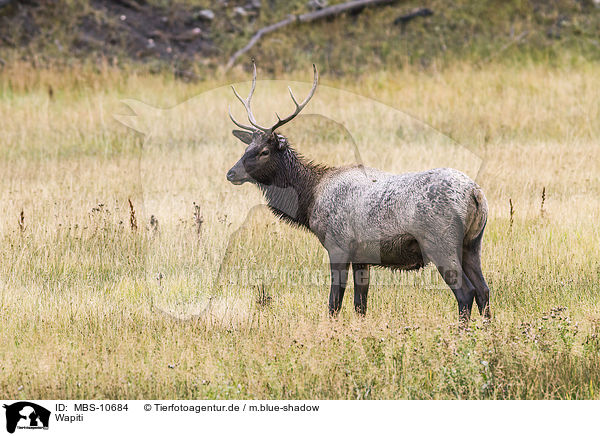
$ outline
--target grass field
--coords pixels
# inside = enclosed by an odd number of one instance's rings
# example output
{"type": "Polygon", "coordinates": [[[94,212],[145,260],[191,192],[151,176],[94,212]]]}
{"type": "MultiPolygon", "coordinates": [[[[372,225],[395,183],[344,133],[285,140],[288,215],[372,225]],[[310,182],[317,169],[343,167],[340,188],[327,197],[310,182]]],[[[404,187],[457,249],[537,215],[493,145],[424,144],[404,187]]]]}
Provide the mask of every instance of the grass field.
{"type": "MultiPolygon", "coordinates": [[[[0,379],[0,390],[6,398],[133,398],[506,399],[600,399],[600,132],[600,65],[583,61],[557,67],[458,64],[440,71],[411,69],[362,76],[359,80],[324,77],[310,109],[345,125],[312,116],[299,119],[284,132],[305,155],[331,164],[352,163],[359,157],[368,165],[396,172],[449,164],[465,170],[485,189],[491,212],[484,241],[483,268],[491,288],[493,321],[486,327],[477,314],[466,331],[456,328],[456,303],[450,290],[441,286],[430,268],[418,273],[374,272],[371,286],[369,314],[362,320],[353,313],[350,286],[339,319],[327,317],[328,271],[325,251],[311,234],[281,223],[258,205],[263,202],[255,186],[230,186],[224,175],[244,149],[231,135],[226,103],[234,101],[222,82],[186,84],[165,76],[123,74],[109,67],[97,73],[75,68],[69,74],[7,66],[0,75],[0,379]],[[114,120],[113,114],[133,115],[121,99],[135,99],[169,110],[162,111],[129,102],[138,117],[121,119],[152,136],[137,133],[114,120]],[[337,90],[354,91],[374,101],[337,90]]],[[[290,108],[283,81],[260,85],[255,98],[259,120],[290,108]]],[[[308,71],[279,79],[310,80],[308,71]]],[[[294,84],[300,95],[309,85],[294,84]]]]}

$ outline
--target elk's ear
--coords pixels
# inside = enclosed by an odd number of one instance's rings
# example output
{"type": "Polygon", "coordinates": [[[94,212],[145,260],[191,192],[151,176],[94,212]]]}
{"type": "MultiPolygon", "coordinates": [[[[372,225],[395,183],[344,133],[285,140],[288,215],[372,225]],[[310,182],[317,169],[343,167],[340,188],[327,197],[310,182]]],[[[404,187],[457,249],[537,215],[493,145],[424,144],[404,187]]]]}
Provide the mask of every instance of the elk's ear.
{"type": "Polygon", "coordinates": [[[244,143],[246,144],[250,144],[252,140],[253,135],[249,132],[241,130],[233,130],[232,132],[234,136],[244,143]]]}
{"type": "Polygon", "coordinates": [[[278,148],[279,150],[283,150],[288,147],[288,143],[286,138],[284,136],[277,134],[275,134],[275,137],[277,141],[278,148]]]}

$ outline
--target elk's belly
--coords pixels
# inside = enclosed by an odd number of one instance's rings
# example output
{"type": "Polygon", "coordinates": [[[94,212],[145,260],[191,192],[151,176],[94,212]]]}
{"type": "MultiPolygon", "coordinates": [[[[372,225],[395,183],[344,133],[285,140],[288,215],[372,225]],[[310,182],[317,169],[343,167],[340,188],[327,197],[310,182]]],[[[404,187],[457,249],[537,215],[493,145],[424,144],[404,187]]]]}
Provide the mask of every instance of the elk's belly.
{"type": "Polygon", "coordinates": [[[413,238],[409,236],[404,236],[386,240],[359,242],[355,242],[350,248],[350,257],[352,261],[356,263],[366,263],[395,269],[408,270],[418,269],[424,267],[424,260],[418,242],[413,238]]]}

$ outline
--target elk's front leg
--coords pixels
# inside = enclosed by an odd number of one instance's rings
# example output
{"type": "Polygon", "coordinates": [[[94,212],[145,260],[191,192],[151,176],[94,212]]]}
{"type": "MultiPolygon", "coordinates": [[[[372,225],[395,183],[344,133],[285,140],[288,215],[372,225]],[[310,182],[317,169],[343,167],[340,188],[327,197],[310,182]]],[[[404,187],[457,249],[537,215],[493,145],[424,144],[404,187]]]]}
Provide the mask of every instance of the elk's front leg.
{"type": "Polygon", "coordinates": [[[354,263],[352,264],[354,284],[354,303],[355,311],[360,315],[365,315],[367,310],[367,299],[370,277],[370,273],[369,264],[354,263]]]}
{"type": "Polygon", "coordinates": [[[329,312],[331,316],[336,316],[341,307],[347,282],[348,275],[349,263],[339,262],[330,262],[331,276],[331,287],[329,301],[329,312]]]}

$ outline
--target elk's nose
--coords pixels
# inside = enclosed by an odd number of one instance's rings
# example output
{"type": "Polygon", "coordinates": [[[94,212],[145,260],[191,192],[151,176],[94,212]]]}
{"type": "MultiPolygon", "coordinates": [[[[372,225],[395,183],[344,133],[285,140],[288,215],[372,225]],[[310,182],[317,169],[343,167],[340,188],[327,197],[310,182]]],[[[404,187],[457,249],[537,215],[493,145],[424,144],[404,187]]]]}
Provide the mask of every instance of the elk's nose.
{"type": "Polygon", "coordinates": [[[233,181],[235,179],[236,173],[234,169],[230,169],[227,173],[226,177],[229,182],[233,181]]]}

